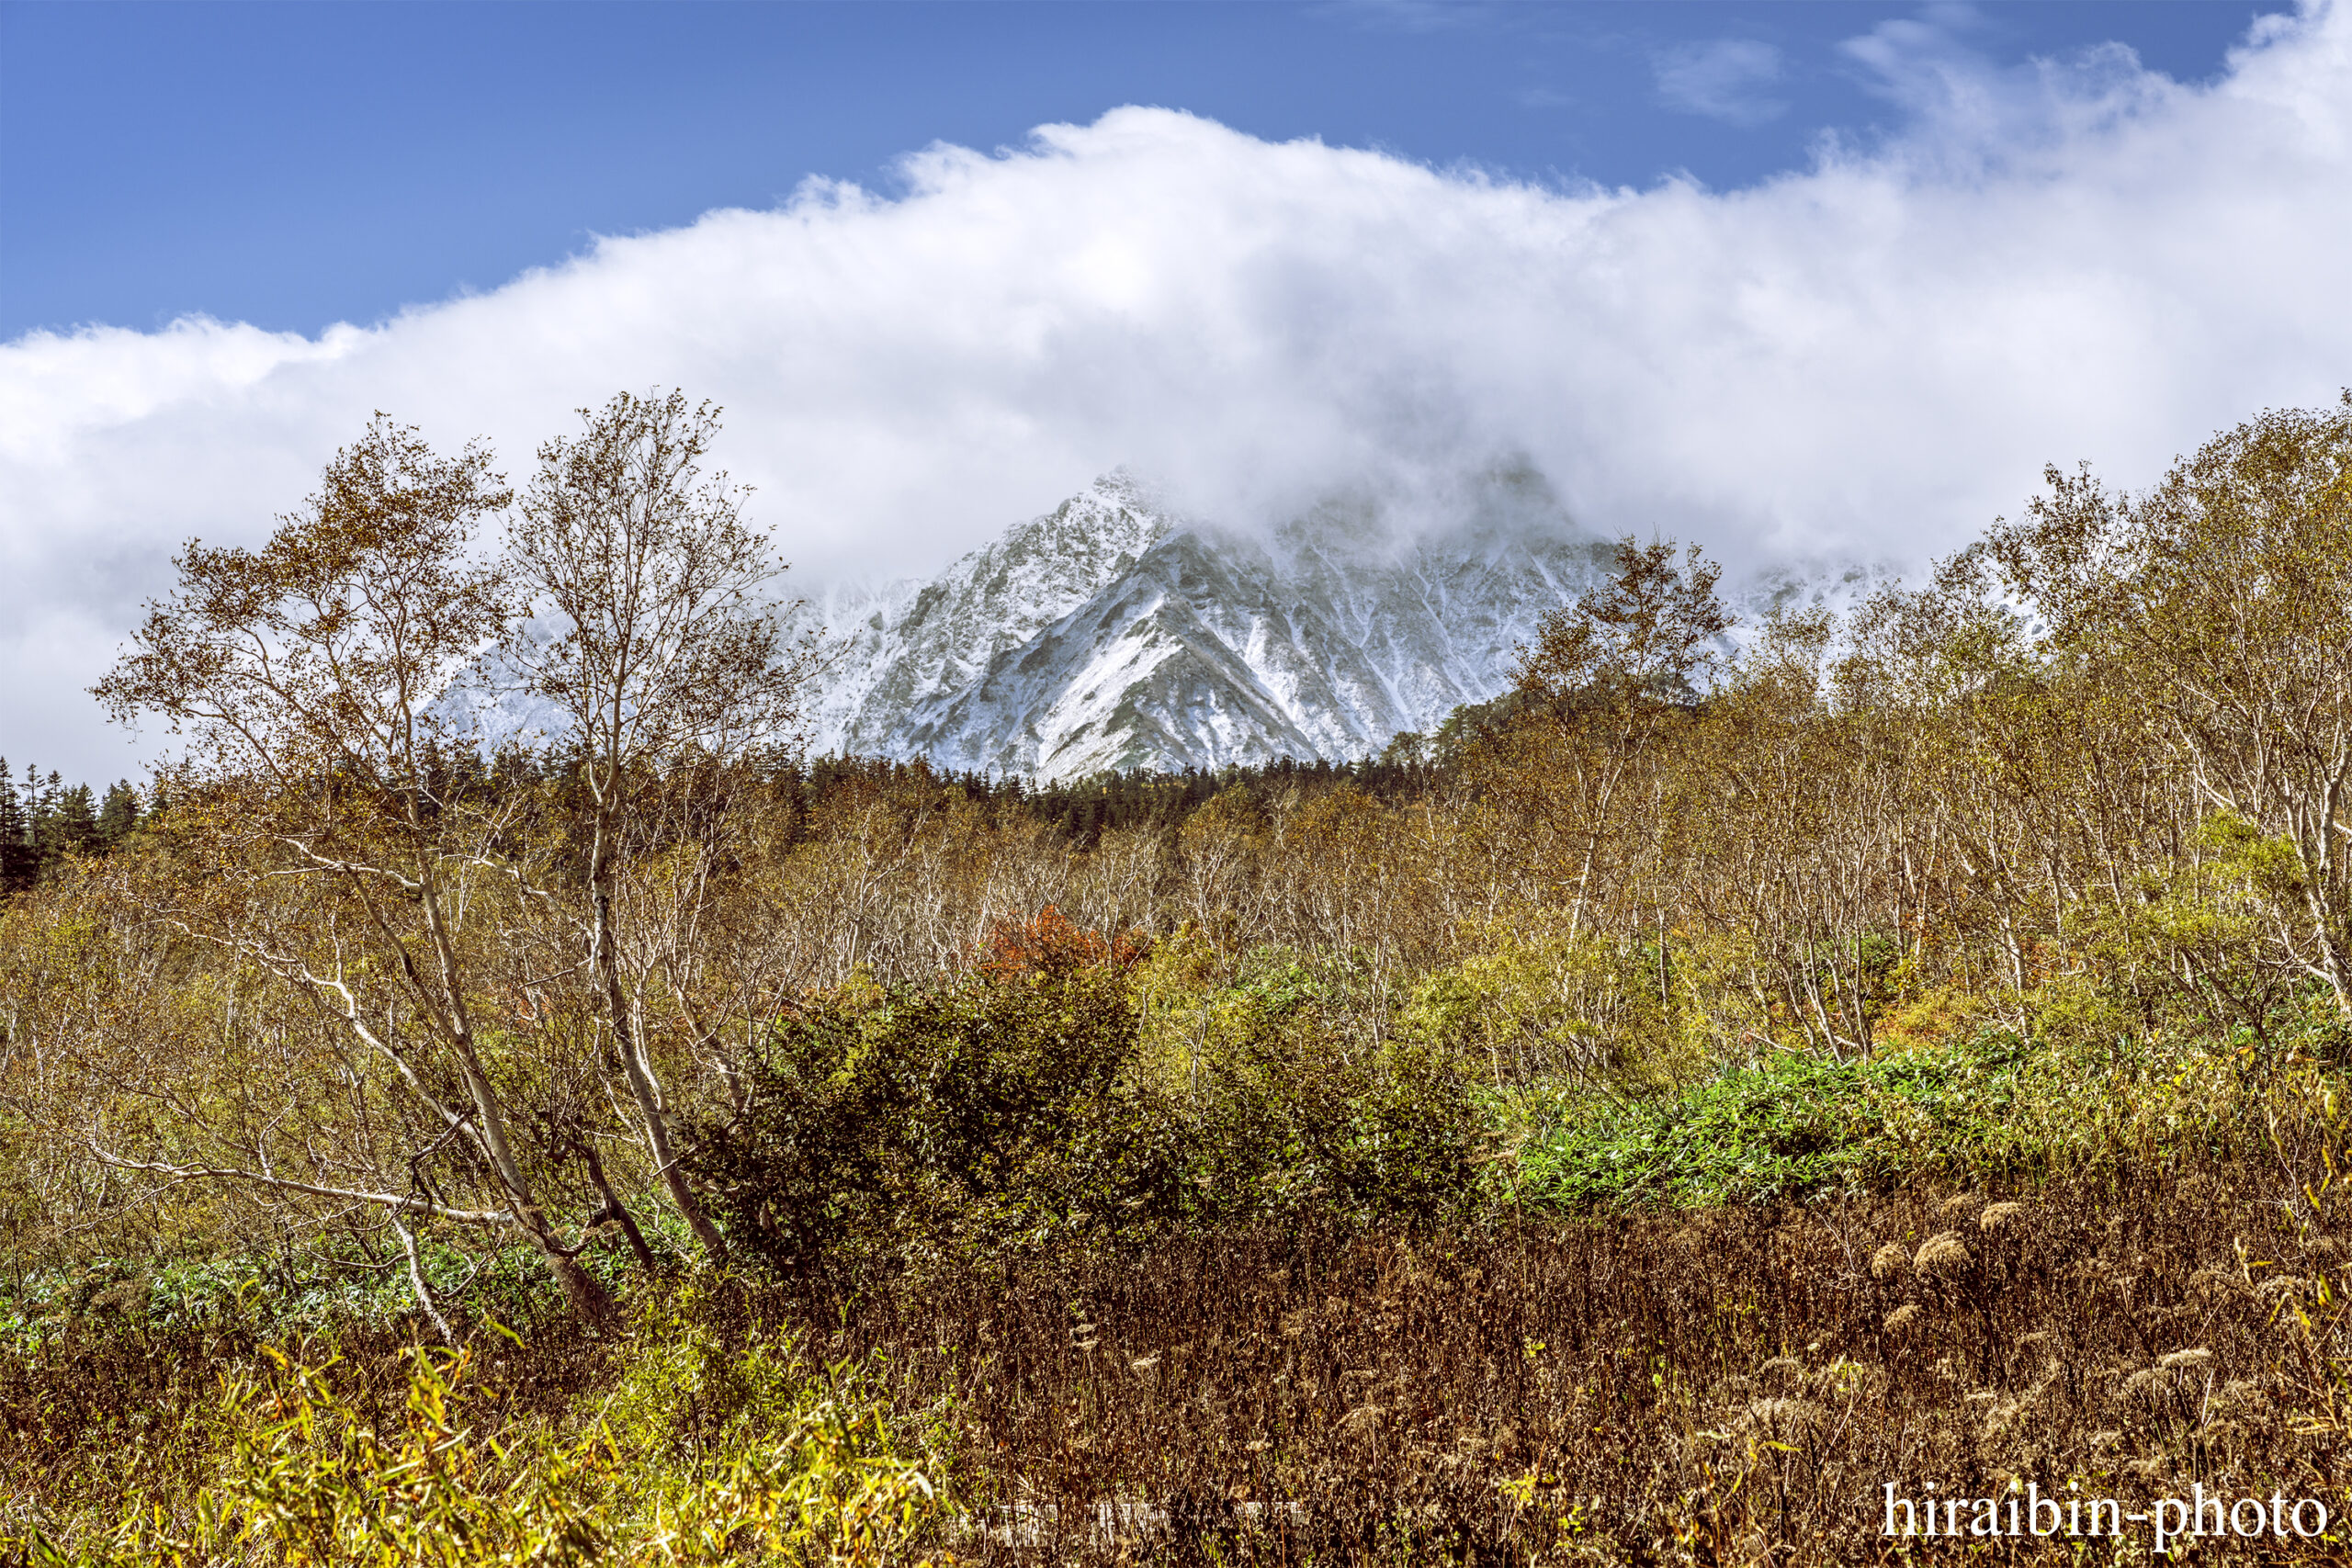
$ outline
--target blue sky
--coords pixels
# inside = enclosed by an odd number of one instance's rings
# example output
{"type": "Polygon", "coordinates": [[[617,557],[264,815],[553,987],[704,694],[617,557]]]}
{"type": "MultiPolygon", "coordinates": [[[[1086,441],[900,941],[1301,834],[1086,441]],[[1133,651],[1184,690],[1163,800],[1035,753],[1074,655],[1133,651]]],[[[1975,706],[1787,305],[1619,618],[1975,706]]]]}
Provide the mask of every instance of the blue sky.
{"type": "Polygon", "coordinates": [[[717,206],[772,207],[812,173],[890,189],[893,160],[936,141],[991,149],[1049,121],[1086,122],[1127,103],[1183,108],[1264,140],[1312,137],[1441,164],[1470,161],[1512,177],[1646,186],[1677,170],[1723,189],[1805,164],[1825,131],[1868,142],[1909,114],[1845,45],[1891,19],[1922,19],[1995,65],[2121,41],[2149,68],[2187,83],[2211,78],[2257,8],[2249,3],[1999,4],[1965,7],[1846,4],[9,4],[0,6],[0,336],[95,321],[150,329],[188,311],[306,333],[496,285],[578,251],[594,236],[673,228],[717,206]]]}

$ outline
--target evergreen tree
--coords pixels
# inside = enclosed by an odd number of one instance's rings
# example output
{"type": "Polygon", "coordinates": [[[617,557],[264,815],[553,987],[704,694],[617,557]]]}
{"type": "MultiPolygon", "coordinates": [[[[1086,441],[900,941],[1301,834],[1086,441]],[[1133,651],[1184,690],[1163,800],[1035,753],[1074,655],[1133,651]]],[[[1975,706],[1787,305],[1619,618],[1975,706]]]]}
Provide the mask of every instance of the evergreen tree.
{"type": "Polygon", "coordinates": [[[132,785],[127,780],[116,782],[106,793],[97,814],[96,828],[99,842],[106,849],[119,843],[138,825],[141,815],[139,797],[132,785]]]}
{"type": "Polygon", "coordinates": [[[94,794],[86,784],[76,784],[57,794],[51,822],[51,834],[57,852],[84,856],[96,854],[104,846],[94,794]]]}
{"type": "Polygon", "coordinates": [[[35,767],[27,765],[25,796],[30,822],[36,876],[45,874],[63,853],[61,811],[64,787],[60,774],[54,769],[42,780],[35,767]]]}
{"type": "Polygon", "coordinates": [[[33,841],[33,829],[29,815],[18,795],[5,758],[0,758],[0,895],[29,886],[36,877],[38,866],[33,841]]]}

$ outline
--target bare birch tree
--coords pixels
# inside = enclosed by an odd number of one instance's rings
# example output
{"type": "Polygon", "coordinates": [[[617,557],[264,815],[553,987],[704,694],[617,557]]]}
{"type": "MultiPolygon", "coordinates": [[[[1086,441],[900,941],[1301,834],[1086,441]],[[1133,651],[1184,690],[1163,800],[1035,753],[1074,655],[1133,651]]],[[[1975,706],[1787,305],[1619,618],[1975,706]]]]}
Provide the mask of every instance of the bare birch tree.
{"type": "MultiPolygon", "coordinates": [[[[578,758],[589,807],[578,924],[615,1049],[665,1192],[703,1245],[716,1254],[724,1247],[682,1170],[671,1101],[648,1042],[646,976],[634,986],[624,980],[619,879],[650,823],[649,791],[684,764],[722,762],[789,732],[808,664],[763,594],[785,567],[741,512],[741,487],[700,467],[720,425],[717,408],[669,395],[618,394],[600,412],[582,410],[583,434],[545,445],[509,538],[509,565],[519,583],[557,623],[552,637],[514,637],[506,652],[531,694],[551,704],[561,717],[557,740],[578,758]]],[[[682,1023],[706,1052],[718,1023],[680,1008],[682,1023]]]]}
{"type": "MultiPolygon", "coordinates": [[[[537,1249],[574,1309],[592,1323],[610,1320],[613,1303],[560,1237],[527,1176],[477,1012],[462,927],[495,828],[435,794],[432,780],[446,728],[435,709],[457,675],[504,626],[509,607],[502,577],[473,556],[472,535],[512,499],[483,449],[440,458],[415,432],[378,414],[359,441],[335,455],[320,491],[257,551],[187,546],[175,591],[154,603],[122,658],[94,691],[119,721],[157,713],[194,742],[172,818],[188,855],[184,874],[132,885],[154,922],[223,949],[321,1008],[385,1075],[384,1090],[423,1108],[429,1142],[310,1149],[308,1164],[359,1171],[358,1180],[289,1172],[258,1134],[240,1164],[198,1166],[118,1153],[93,1128],[92,1149],[109,1163],[175,1180],[223,1180],[521,1233],[537,1249]],[[435,1198],[430,1168],[451,1155],[488,1195],[471,1206],[435,1198]]],[[[289,1082],[260,1086],[294,1102],[318,1086],[289,1082]]]]}

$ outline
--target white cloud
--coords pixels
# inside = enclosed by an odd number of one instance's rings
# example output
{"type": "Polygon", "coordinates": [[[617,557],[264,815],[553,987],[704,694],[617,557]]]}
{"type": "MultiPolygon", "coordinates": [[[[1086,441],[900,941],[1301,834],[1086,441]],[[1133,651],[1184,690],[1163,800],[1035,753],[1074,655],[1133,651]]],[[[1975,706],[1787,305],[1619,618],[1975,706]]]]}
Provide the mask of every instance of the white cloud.
{"type": "Polygon", "coordinates": [[[1653,59],[1653,70],[1660,99],[1668,108],[1717,119],[1743,128],[1759,126],[1787,112],[1787,100],[1771,97],[1764,91],[1782,77],[1784,64],[1779,49],[1756,39],[1723,39],[1675,46],[1659,51],[1653,59]]]}
{"type": "Polygon", "coordinates": [[[1558,190],[1434,170],[1374,152],[1261,141],[1180,113],[1126,108],[994,154],[938,146],[910,159],[901,197],[814,183],[779,211],[718,211],[682,230],[616,240],[496,290],[309,339],[207,321],[16,339],[0,356],[0,748],[91,777],[120,771],[122,752],[80,695],[186,536],[250,542],[308,491],[325,457],[380,407],[449,447],[486,434],[518,478],[537,443],[617,389],[674,384],[729,406],[725,456],[804,579],[926,570],[1124,461],[1226,517],[1261,519],[1346,479],[1440,474],[1502,450],[1532,455],[1590,525],[1698,537],[1732,558],[1822,551],[1913,558],[1956,545],[2036,489],[2042,463],[2090,457],[2113,479],[2146,483],[2172,455],[2262,406],[2324,402],[2352,375],[2352,10],[2263,22],[2216,85],[2183,87],[2114,58],[1993,71],[1933,29],[1882,28],[1856,48],[1914,127],[1881,147],[1827,147],[1815,167],[1747,189],[1558,190]]]}

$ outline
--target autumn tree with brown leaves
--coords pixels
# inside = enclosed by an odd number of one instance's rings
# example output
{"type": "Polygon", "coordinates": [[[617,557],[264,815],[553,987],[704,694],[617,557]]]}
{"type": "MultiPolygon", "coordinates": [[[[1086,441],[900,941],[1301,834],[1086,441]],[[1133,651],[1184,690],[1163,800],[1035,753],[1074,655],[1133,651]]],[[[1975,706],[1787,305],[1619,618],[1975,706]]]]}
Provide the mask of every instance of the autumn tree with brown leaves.
{"type": "Polygon", "coordinates": [[[1570,921],[1574,929],[1589,919],[1597,874],[1645,805],[1655,818],[1657,800],[1642,801],[1630,788],[1644,756],[1688,722],[1693,707],[1724,670],[1724,637],[1736,621],[1715,592],[1722,570],[1692,545],[1678,561],[1674,544],[1659,540],[1642,547],[1629,535],[1617,546],[1614,572],[1599,590],[1546,614],[1516,673],[1518,689],[1553,743],[1555,812],[1565,814],[1576,848],[1570,921]]]}
{"type": "MultiPolygon", "coordinates": [[[[529,1240],[581,1317],[604,1323],[614,1308],[542,1203],[517,1146],[508,1078],[481,1017],[481,977],[468,953],[469,910],[494,865],[498,824],[435,792],[435,751],[450,740],[441,700],[484,646],[503,633],[514,607],[503,576],[476,551],[476,533],[512,500],[481,448],[442,458],[415,432],[380,415],[328,465],[321,490],[257,550],[189,546],[177,559],[179,585],[158,602],[96,694],[119,721],[157,714],[192,744],[175,791],[170,832],[186,861],[144,874],[126,871],[122,892],[147,911],[156,934],[181,933],[266,976],[339,1027],[356,1052],[329,1052],[307,1063],[327,1079],[252,1085],[285,1109],[242,1117],[221,1141],[243,1157],[213,1164],[130,1153],[113,1142],[104,1099],[90,1105],[89,1146],[107,1164],[173,1182],[225,1181],[337,1203],[509,1230],[529,1240]],[[347,1080],[364,1112],[335,1134],[278,1137],[310,1120],[300,1108],[336,1078],[347,1080]],[[444,1195],[454,1185],[480,1192],[470,1204],[444,1195]]],[[[116,1063],[117,1088],[202,1123],[210,1111],[178,1098],[170,1078],[116,1063]]]]}
{"type": "MultiPolygon", "coordinates": [[[[544,446],[508,540],[513,577],[555,621],[553,636],[512,635],[505,651],[526,690],[561,716],[552,739],[580,762],[588,807],[574,917],[614,1050],[665,1193],[705,1247],[716,1255],[725,1248],[681,1168],[673,1107],[651,1048],[647,1013],[656,976],[701,1054],[718,1048],[717,1024],[692,1007],[694,954],[653,931],[624,931],[622,883],[632,855],[662,834],[664,784],[788,736],[810,663],[763,592],[781,570],[769,537],[744,520],[740,488],[701,468],[719,427],[718,408],[670,394],[619,394],[600,412],[582,411],[584,432],[544,446]],[[639,961],[624,974],[632,935],[639,961]]],[[[672,931],[690,930],[696,910],[672,905],[672,931]]]]}
{"type": "Polygon", "coordinates": [[[2275,911],[2277,941],[2291,965],[2328,987],[2341,1010],[2352,1015],[2352,392],[2335,410],[2272,412],[2213,438],[2143,496],[2112,494],[2086,472],[2048,471],[2051,492],[2018,522],[1999,525],[1977,550],[2046,621],[2050,657],[2080,667],[2132,703],[2150,744],[2170,750],[2199,802],[2285,850],[2255,873],[2275,911]]]}

